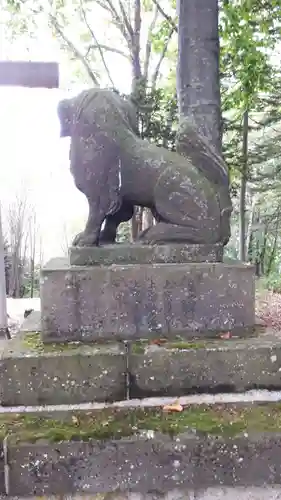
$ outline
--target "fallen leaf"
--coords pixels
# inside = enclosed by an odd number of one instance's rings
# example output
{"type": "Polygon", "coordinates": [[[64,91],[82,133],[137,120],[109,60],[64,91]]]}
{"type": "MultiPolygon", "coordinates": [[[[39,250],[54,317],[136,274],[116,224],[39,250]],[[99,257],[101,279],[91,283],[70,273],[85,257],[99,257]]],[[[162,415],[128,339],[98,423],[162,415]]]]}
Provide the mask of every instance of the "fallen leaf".
{"type": "Polygon", "coordinates": [[[151,342],[151,344],[160,346],[166,343],[168,341],[165,339],[153,339],[151,342]]]}
{"type": "Polygon", "coordinates": [[[179,400],[174,401],[176,402],[164,406],[163,409],[163,411],[168,412],[181,412],[183,411],[183,407],[180,403],[179,400]]]}
{"type": "Polygon", "coordinates": [[[231,332],[227,332],[225,333],[220,335],[221,340],[222,339],[226,339],[226,340],[231,338],[232,336],[231,332]]]}

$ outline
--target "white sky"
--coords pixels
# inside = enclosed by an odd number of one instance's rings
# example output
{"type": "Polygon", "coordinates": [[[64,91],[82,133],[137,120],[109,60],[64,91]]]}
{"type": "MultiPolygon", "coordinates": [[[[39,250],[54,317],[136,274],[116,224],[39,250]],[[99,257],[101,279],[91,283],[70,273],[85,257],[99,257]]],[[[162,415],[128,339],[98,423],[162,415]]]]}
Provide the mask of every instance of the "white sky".
{"type": "MultiPolygon", "coordinates": [[[[2,206],[4,229],[5,233],[5,217],[8,207],[13,201],[17,195],[27,191],[28,199],[35,208],[40,226],[40,230],[43,242],[44,260],[61,255],[65,246],[65,232],[70,236],[83,229],[87,216],[88,208],[86,199],[75,187],[70,173],[68,160],[69,138],[59,138],[59,123],[56,110],[58,101],[69,93],[65,90],[60,89],[56,90],[20,88],[16,87],[0,87],[0,139],[1,143],[0,154],[0,198],[2,206]]],[[[64,82],[66,69],[65,58],[58,49],[57,45],[46,40],[40,43],[36,42],[32,50],[26,53],[26,49],[21,50],[20,45],[2,46],[0,57],[5,59],[8,52],[10,59],[53,60],[62,62],[61,68],[62,78],[64,82]]],[[[123,91],[128,91],[131,78],[129,67],[124,63],[112,55],[109,60],[110,68],[117,86],[123,91]]],[[[79,92],[81,88],[72,90],[72,94],[79,92]]]]}
{"type": "Polygon", "coordinates": [[[44,254],[46,258],[62,253],[59,235],[65,222],[71,221],[73,217],[85,218],[85,202],[82,195],[75,189],[68,168],[68,140],[59,140],[59,124],[56,115],[56,106],[61,94],[59,91],[36,90],[16,88],[2,88],[0,90],[0,107],[1,111],[0,130],[1,143],[0,154],[0,195],[3,206],[3,219],[8,206],[14,200],[16,195],[23,196],[26,189],[29,202],[35,206],[42,233],[44,246],[44,254]]]}

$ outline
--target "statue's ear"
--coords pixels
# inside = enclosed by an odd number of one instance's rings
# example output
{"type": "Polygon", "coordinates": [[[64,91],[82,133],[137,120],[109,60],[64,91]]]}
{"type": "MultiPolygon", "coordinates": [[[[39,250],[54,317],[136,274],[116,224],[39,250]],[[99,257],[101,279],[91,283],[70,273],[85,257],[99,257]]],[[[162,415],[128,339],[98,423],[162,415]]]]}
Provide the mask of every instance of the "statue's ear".
{"type": "Polygon", "coordinates": [[[72,100],[68,99],[63,99],[65,100],[60,101],[57,108],[57,111],[60,123],[60,136],[63,137],[70,137],[71,135],[72,128],[73,122],[73,105],[72,100]]]}

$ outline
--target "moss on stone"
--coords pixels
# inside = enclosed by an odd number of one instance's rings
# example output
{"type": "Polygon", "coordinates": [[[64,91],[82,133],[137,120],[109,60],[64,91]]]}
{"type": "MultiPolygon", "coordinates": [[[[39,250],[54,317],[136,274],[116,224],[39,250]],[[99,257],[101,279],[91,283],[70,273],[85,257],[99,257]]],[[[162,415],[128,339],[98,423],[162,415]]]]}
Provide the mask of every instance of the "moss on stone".
{"type": "MultiPolygon", "coordinates": [[[[41,339],[40,333],[36,332],[29,332],[25,333],[21,341],[24,348],[35,351],[38,353],[61,352],[78,349],[81,344],[82,343],[76,342],[57,343],[51,344],[44,344],[41,339]]],[[[83,344],[83,346],[95,347],[95,344],[83,344]]]]}
{"type": "Polygon", "coordinates": [[[145,353],[145,349],[150,345],[148,341],[137,341],[131,344],[131,353],[134,354],[143,354],[145,353]]]}
{"type": "MultiPolygon", "coordinates": [[[[160,341],[159,346],[160,346],[166,349],[173,349],[184,350],[205,348],[206,346],[206,342],[198,341],[191,341],[177,340],[173,342],[163,342],[163,345],[160,341]]],[[[131,350],[132,354],[144,354],[147,347],[152,346],[151,342],[145,341],[139,341],[132,344],[132,348],[131,350]]]]}
{"type": "Polygon", "coordinates": [[[173,436],[191,430],[216,436],[224,436],[233,437],[244,432],[280,432],[281,424],[281,404],[268,404],[266,405],[247,405],[243,406],[225,405],[206,406],[202,405],[187,407],[180,413],[166,413],[161,408],[147,409],[137,409],[107,408],[101,411],[75,412],[68,414],[67,418],[50,417],[31,414],[9,414],[0,416],[0,436],[2,440],[7,434],[13,442],[35,442],[43,439],[50,442],[97,439],[99,440],[110,439],[132,436],[141,431],[152,430],[173,436]]]}
{"type": "Polygon", "coordinates": [[[180,341],[176,341],[178,342],[170,342],[166,345],[164,346],[168,349],[188,350],[193,349],[199,349],[206,348],[206,342],[199,342],[193,341],[195,342],[180,341]]]}

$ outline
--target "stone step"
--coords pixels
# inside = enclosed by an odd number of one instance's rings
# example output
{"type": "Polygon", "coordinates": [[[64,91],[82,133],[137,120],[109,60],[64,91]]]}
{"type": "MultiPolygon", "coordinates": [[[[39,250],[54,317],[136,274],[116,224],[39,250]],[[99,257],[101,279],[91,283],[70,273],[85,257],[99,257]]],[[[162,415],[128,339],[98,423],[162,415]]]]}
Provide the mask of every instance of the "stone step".
{"type": "Polygon", "coordinates": [[[135,343],[131,345],[128,361],[130,380],[130,394],[131,398],[162,396],[177,396],[191,393],[214,392],[241,392],[257,388],[277,390],[281,389],[281,336],[267,328],[259,327],[256,331],[256,336],[249,339],[239,339],[206,341],[202,340],[188,342],[180,341],[157,345],[144,342],[135,343]]]}
{"type": "Polygon", "coordinates": [[[0,401],[3,406],[24,405],[57,404],[64,404],[79,403],[91,401],[111,401],[125,399],[127,395],[127,360],[124,344],[109,343],[105,345],[92,345],[72,343],[63,345],[45,345],[41,342],[39,333],[22,332],[20,335],[10,340],[1,339],[0,346],[1,357],[0,362],[0,401]]]}
{"type": "MultiPolygon", "coordinates": [[[[265,487],[235,488],[213,488],[192,490],[188,488],[183,489],[177,488],[169,492],[162,494],[162,492],[155,492],[151,494],[127,493],[110,492],[106,494],[90,495],[81,495],[79,494],[67,495],[67,500],[237,500],[238,497],[241,500],[280,500],[281,496],[281,486],[269,487],[263,486],[265,487]]],[[[61,496],[42,496],[39,500],[61,500],[61,496]]],[[[0,497],[3,500],[21,500],[22,497],[0,497]]],[[[28,497],[29,500],[37,500],[39,497],[28,497]]]]}
{"type": "MultiPolygon", "coordinates": [[[[52,259],[41,271],[42,340],[48,342],[115,340],[135,340],[164,336],[174,340],[178,334],[187,339],[199,337],[205,338],[218,336],[222,332],[230,330],[239,335],[251,334],[255,323],[254,296],[254,266],[237,263],[210,263],[204,262],[136,264],[93,266],[70,266],[68,259],[52,259]]],[[[106,248],[99,250],[106,252],[106,248]]]]}
{"type": "MultiPolygon", "coordinates": [[[[126,346],[122,343],[96,344],[42,344],[39,333],[25,332],[11,340],[1,340],[0,347],[1,356],[0,365],[0,403],[6,406],[52,404],[72,404],[93,401],[99,402],[121,400],[128,396],[132,398],[162,396],[175,396],[206,392],[212,393],[229,391],[240,392],[257,388],[258,389],[281,390],[281,337],[267,329],[259,328],[257,336],[250,339],[240,339],[186,342],[181,340],[160,346],[145,342],[132,343],[126,346]]],[[[31,318],[27,318],[27,324],[32,327],[31,318]]]]}
{"type": "Polygon", "coordinates": [[[274,485],[280,483],[281,465],[280,444],[281,402],[262,404],[256,402],[246,403],[233,403],[183,405],[183,411],[167,412],[160,403],[144,407],[136,406],[108,405],[102,409],[48,412],[1,413],[0,418],[0,438],[3,442],[2,478],[5,469],[5,493],[9,495],[60,495],[80,493],[93,494],[117,491],[121,494],[126,491],[143,494],[171,491],[176,488],[204,489],[212,487],[258,487],[274,485]]]}

